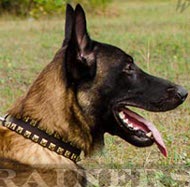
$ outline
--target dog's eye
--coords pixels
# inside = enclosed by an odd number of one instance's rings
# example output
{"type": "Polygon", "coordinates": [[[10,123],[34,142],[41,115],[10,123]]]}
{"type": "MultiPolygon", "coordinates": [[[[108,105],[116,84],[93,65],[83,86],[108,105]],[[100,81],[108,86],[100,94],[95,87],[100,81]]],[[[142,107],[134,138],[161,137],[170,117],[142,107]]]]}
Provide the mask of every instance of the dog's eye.
{"type": "Polygon", "coordinates": [[[123,70],[124,73],[131,74],[135,71],[134,70],[133,64],[127,64],[123,70]]]}

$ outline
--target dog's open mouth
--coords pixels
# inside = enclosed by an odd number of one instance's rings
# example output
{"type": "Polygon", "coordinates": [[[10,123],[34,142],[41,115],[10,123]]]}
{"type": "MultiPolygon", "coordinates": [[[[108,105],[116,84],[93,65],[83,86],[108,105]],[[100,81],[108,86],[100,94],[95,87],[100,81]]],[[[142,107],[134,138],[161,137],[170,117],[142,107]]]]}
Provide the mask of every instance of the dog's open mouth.
{"type": "Polygon", "coordinates": [[[130,136],[130,143],[131,143],[137,146],[142,147],[151,145],[155,142],[157,145],[159,149],[164,156],[167,156],[167,151],[165,145],[161,136],[159,132],[153,124],[138,114],[130,110],[125,106],[121,106],[114,109],[114,115],[117,121],[120,126],[127,134],[127,136],[130,136]]]}

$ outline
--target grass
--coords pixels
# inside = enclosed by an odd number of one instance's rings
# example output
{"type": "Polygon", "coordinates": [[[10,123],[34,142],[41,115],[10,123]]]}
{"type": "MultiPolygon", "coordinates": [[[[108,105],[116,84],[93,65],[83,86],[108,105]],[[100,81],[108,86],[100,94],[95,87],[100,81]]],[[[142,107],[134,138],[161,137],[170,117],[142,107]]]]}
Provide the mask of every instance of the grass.
{"type": "MultiPolygon", "coordinates": [[[[190,37],[189,33],[190,27],[189,23],[190,15],[189,13],[190,7],[182,12],[176,11],[177,2],[173,1],[119,1],[114,1],[110,6],[106,13],[98,15],[87,13],[88,25],[89,31],[93,39],[118,46],[133,56],[137,64],[146,71],[150,73],[170,80],[183,85],[186,89],[190,90],[190,55],[189,51],[190,47],[190,37]]],[[[39,20],[33,20],[31,19],[23,20],[16,18],[0,18],[0,105],[0,113],[4,114],[14,101],[25,92],[31,83],[46,64],[51,61],[55,53],[59,48],[62,42],[63,36],[64,16],[61,18],[55,18],[39,20]]],[[[81,162],[87,168],[101,167],[115,168],[159,168],[175,166],[182,166],[182,169],[190,165],[190,101],[189,97],[186,102],[177,109],[164,113],[151,113],[139,110],[140,113],[156,125],[164,138],[169,154],[168,158],[163,158],[157,149],[155,145],[149,148],[141,149],[132,146],[118,138],[107,135],[105,137],[105,149],[91,158],[81,162]]],[[[166,178],[164,174],[159,172],[155,175],[166,182],[168,186],[175,186],[176,183],[166,178]]]]}

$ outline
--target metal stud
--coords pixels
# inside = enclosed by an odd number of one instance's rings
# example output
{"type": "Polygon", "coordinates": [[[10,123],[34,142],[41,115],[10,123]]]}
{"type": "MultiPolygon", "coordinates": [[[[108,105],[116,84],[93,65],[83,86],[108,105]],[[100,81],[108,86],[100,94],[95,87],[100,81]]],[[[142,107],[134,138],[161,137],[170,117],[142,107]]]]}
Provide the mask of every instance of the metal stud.
{"type": "Polygon", "coordinates": [[[52,143],[50,143],[49,148],[51,151],[54,151],[56,147],[56,145],[52,143]]]}
{"type": "Polygon", "coordinates": [[[32,139],[34,142],[38,142],[39,138],[39,136],[35,135],[32,137],[32,139]]]}
{"type": "Polygon", "coordinates": [[[41,145],[45,147],[47,144],[48,142],[49,141],[43,138],[42,139],[40,142],[40,146],[41,145]]]}
{"type": "Polygon", "coordinates": [[[64,151],[64,149],[60,147],[59,147],[56,152],[59,154],[63,155],[64,151]]]}
{"type": "Polygon", "coordinates": [[[54,136],[55,138],[60,139],[61,139],[60,135],[57,133],[55,133],[54,136]]]}
{"type": "Polygon", "coordinates": [[[28,122],[30,118],[28,117],[24,117],[24,119],[23,120],[27,123],[28,122]]]}
{"type": "Polygon", "coordinates": [[[32,120],[30,122],[31,127],[32,126],[36,126],[37,122],[38,121],[32,120]]]}
{"type": "Polygon", "coordinates": [[[69,158],[71,154],[71,152],[67,150],[64,155],[65,157],[69,158]]]}
{"type": "Polygon", "coordinates": [[[24,134],[25,137],[28,138],[29,138],[32,133],[31,132],[26,130],[24,134]]]}
{"type": "Polygon", "coordinates": [[[15,130],[17,126],[17,125],[13,123],[10,125],[10,129],[15,130]]]}
{"type": "Polygon", "coordinates": [[[18,126],[16,130],[16,133],[17,131],[20,135],[23,131],[23,128],[19,126],[18,126]]]}
{"type": "Polygon", "coordinates": [[[51,136],[53,133],[52,131],[48,130],[46,130],[46,133],[51,136]]]}
{"type": "Polygon", "coordinates": [[[75,161],[77,159],[77,155],[73,153],[71,156],[71,159],[75,161]]]}
{"type": "Polygon", "coordinates": [[[11,122],[5,122],[5,126],[8,128],[10,128],[11,124],[11,122]]]}

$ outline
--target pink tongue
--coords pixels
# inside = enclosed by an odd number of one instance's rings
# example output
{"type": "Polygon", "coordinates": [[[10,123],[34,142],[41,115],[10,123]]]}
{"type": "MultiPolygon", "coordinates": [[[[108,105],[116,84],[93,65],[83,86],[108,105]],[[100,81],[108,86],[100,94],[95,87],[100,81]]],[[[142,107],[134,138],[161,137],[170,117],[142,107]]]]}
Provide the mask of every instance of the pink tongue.
{"type": "Polygon", "coordinates": [[[167,157],[167,150],[162,138],[161,135],[154,125],[150,122],[145,119],[139,115],[135,113],[128,109],[126,109],[124,110],[126,114],[127,114],[131,117],[144,124],[146,127],[147,128],[152,132],[155,142],[157,145],[162,154],[166,157],[167,157]]]}

